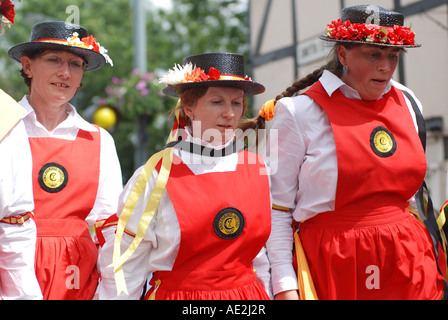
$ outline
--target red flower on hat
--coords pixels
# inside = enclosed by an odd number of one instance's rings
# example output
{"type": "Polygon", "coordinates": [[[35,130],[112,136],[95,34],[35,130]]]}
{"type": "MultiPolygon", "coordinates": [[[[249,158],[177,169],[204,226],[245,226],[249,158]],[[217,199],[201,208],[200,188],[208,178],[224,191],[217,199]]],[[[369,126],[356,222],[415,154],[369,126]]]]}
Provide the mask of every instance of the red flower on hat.
{"type": "Polygon", "coordinates": [[[195,68],[189,73],[185,75],[185,80],[188,82],[208,81],[208,77],[205,73],[201,68],[195,68]]]}
{"type": "Polygon", "coordinates": [[[220,71],[217,69],[213,67],[212,66],[209,70],[208,77],[209,80],[219,80],[221,75],[220,71]]]}
{"type": "Polygon", "coordinates": [[[91,49],[97,52],[99,52],[99,46],[96,42],[96,40],[91,34],[89,37],[85,37],[81,39],[82,42],[87,45],[92,47],[91,49]]]}
{"type": "Polygon", "coordinates": [[[0,15],[2,15],[13,24],[14,24],[14,19],[15,15],[14,6],[10,0],[4,0],[2,1],[0,0],[0,15]]]}
{"type": "Polygon", "coordinates": [[[397,45],[415,45],[415,33],[408,28],[396,25],[393,27],[384,27],[373,24],[365,24],[355,23],[353,24],[348,20],[342,23],[341,19],[332,21],[328,26],[325,31],[326,36],[331,39],[347,41],[364,41],[368,43],[381,43],[397,45]]]}
{"type": "Polygon", "coordinates": [[[371,40],[374,42],[379,42],[386,43],[388,40],[388,31],[386,28],[382,28],[380,29],[376,29],[372,36],[371,40]]]}
{"type": "Polygon", "coordinates": [[[415,45],[415,34],[414,32],[409,29],[411,28],[404,27],[394,26],[393,30],[393,34],[396,35],[396,40],[395,40],[397,44],[402,44],[415,45]]]}

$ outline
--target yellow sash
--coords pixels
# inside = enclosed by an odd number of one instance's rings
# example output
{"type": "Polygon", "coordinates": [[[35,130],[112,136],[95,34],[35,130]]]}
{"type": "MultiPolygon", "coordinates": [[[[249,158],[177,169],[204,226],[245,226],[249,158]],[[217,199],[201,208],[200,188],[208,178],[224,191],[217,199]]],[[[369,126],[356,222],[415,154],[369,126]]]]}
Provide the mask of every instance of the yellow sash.
{"type": "MultiPolygon", "coordinates": [[[[163,150],[155,154],[148,160],[139,176],[130,194],[120,215],[114,242],[113,261],[111,265],[114,269],[115,280],[117,289],[117,296],[122,292],[129,294],[127,288],[123,269],[123,265],[135,251],[141,242],[160,202],[161,197],[165,189],[170,172],[172,163],[174,149],[171,147],[163,150]],[[137,203],[145,189],[148,181],[160,160],[162,160],[162,163],[159,174],[149,200],[138,225],[138,229],[133,241],[125,252],[122,255],[120,248],[123,235],[127,224],[134,210],[137,203]]],[[[169,136],[167,143],[172,141],[177,138],[179,127],[172,130],[169,136]]],[[[176,115],[177,124],[179,122],[179,111],[176,115]]]]}
{"type": "Polygon", "coordinates": [[[299,295],[301,300],[318,300],[318,299],[313,282],[305,254],[299,236],[297,232],[294,232],[295,249],[297,261],[297,271],[299,291],[299,295]]]}

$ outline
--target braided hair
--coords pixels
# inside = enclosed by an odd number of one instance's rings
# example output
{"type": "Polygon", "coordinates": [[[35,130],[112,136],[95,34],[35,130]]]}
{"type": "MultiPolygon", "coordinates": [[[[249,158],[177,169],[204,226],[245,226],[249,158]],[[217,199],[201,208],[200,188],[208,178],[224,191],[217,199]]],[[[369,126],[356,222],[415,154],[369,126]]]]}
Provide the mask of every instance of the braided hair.
{"type": "MultiPolygon", "coordinates": [[[[300,91],[312,85],[317,82],[322,75],[325,69],[340,77],[342,76],[343,68],[342,64],[340,62],[337,54],[337,50],[340,44],[335,44],[329,54],[329,62],[325,65],[315,70],[311,73],[304,77],[294,82],[293,84],[280,94],[276,96],[275,101],[277,101],[285,97],[292,97],[300,91]]],[[[350,44],[343,44],[347,47],[349,46],[354,46],[350,44]]]]}

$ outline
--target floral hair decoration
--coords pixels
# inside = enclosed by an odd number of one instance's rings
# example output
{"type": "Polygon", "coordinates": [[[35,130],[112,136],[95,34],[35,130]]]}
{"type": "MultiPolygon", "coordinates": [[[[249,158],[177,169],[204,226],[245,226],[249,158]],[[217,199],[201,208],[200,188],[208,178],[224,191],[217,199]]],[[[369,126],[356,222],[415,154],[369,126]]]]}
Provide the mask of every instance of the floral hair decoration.
{"type": "Polygon", "coordinates": [[[410,28],[397,25],[390,27],[379,26],[374,24],[358,23],[352,23],[348,20],[342,22],[341,19],[337,19],[328,24],[324,34],[328,37],[335,40],[350,41],[358,41],[370,43],[397,45],[404,45],[415,46],[415,33],[410,28]]]}

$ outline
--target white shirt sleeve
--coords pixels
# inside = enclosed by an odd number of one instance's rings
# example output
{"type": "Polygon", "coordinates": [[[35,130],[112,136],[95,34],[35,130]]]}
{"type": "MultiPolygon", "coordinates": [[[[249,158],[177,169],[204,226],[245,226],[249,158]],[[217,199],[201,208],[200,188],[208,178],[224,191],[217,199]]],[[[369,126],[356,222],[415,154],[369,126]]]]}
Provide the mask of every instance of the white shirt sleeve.
{"type": "Polygon", "coordinates": [[[101,139],[100,162],[100,169],[98,190],[94,205],[92,210],[86,219],[86,221],[91,227],[98,220],[106,219],[117,212],[118,199],[123,188],[121,169],[114,141],[111,135],[104,129],[100,128],[101,139]]]}
{"type": "Polygon", "coordinates": [[[10,131],[0,143],[0,179],[0,219],[11,216],[18,216],[34,210],[34,202],[32,185],[30,182],[32,178],[32,172],[31,151],[27,134],[23,121],[19,121],[15,127],[10,131]]]}
{"type": "Polygon", "coordinates": [[[263,247],[253,261],[253,267],[256,273],[256,277],[258,281],[264,288],[268,294],[271,299],[273,299],[270,271],[270,265],[269,260],[266,253],[266,249],[267,248],[263,247]]]}
{"type": "MultiPolygon", "coordinates": [[[[106,241],[100,252],[98,263],[101,274],[101,281],[99,285],[98,293],[100,299],[139,299],[142,293],[142,289],[148,275],[149,274],[158,270],[165,271],[171,270],[178,252],[180,240],[180,230],[178,221],[172,204],[167,192],[165,191],[162,196],[158,207],[142,241],[132,256],[127,260],[123,266],[126,284],[130,296],[123,293],[119,296],[116,295],[116,286],[112,267],[107,267],[112,263],[113,251],[115,236],[115,228],[107,228],[107,233],[103,232],[106,241]]],[[[154,188],[158,173],[154,171],[147,183],[146,187],[135,207],[135,209],[126,227],[126,231],[136,234],[140,220],[154,188]]],[[[121,213],[142,169],[140,167],[134,174],[128,182],[119,198],[118,217],[121,213]]],[[[124,233],[121,244],[121,255],[125,252],[135,238],[124,233]]]]}

